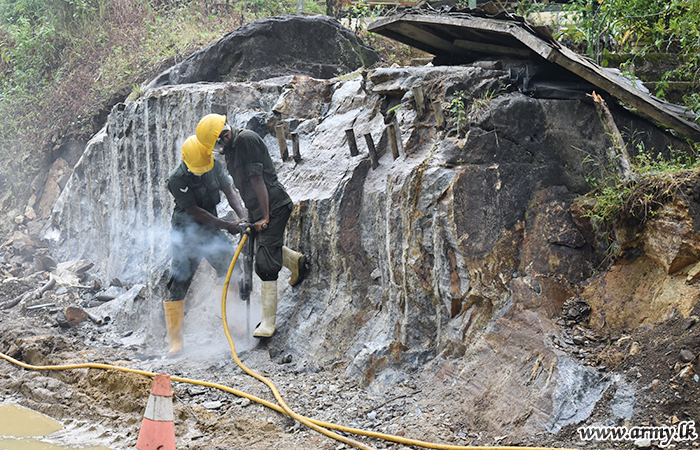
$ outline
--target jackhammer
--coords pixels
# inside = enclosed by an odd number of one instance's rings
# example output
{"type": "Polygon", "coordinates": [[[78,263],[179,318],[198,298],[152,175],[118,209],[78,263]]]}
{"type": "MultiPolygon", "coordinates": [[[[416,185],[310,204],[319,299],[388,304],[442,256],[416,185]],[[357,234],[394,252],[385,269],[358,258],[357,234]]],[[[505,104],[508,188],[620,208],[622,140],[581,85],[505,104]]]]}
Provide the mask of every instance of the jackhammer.
{"type": "Polygon", "coordinates": [[[251,335],[250,324],[250,299],[253,286],[253,273],[254,251],[254,226],[250,223],[242,223],[238,225],[242,240],[244,234],[249,237],[244,244],[239,257],[242,269],[242,274],[239,279],[239,298],[246,302],[246,311],[247,335],[249,340],[251,335]]]}

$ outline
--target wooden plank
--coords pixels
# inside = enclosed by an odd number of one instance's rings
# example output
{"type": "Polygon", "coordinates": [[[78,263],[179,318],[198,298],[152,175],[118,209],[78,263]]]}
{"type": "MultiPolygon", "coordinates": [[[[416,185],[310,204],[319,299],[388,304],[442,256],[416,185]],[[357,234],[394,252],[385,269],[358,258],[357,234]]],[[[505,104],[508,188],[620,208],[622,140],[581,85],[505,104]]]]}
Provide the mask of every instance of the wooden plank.
{"type": "Polygon", "coordinates": [[[397,41],[431,54],[436,55],[441,53],[440,49],[429,45],[424,42],[410,38],[394,31],[389,29],[384,29],[381,34],[386,37],[393,39],[397,41]]]}
{"type": "Polygon", "coordinates": [[[471,16],[465,13],[458,16],[445,14],[417,14],[401,13],[372,22],[368,27],[369,31],[377,32],[373,29],[385,27],[393,23],[404,22],[413,22],[433,26],[439,25],[448,26],[470,30],[479,30],[492,32],[507,35],[513,35],[513,29],[518,29],[532,36],[546,45],[554,44],[558,48],[559,44],[553,41],[549,42],[534,34],[534,27],[523,26],[518,22],[501,20],[475,16],[471,16]]]}
{"type": "Polygon", "coordinates": [[[555,47],[535,36],[523,29],[516,26],[513,30],[513,36],[528,47],[544,59],[548,59],[555,47]]]}
{"type": "Polygon", "coordinates": [[[455,45],[450,41],[446,40],[420,28],[419,25],[415,25],[412,23],[403,23],[398,25],[398,27],[400,34],[407,36],[415,40],[422,41],[435,48],[451,54],[462,54],[466,55],[470,54],[466,50],[455,45]]]}
{"type": "Polygon", "coordinates": [[[627,103],[658,122],[677,131],[683,135],[696,141],[700,141],[700,126],[673,113],[666,105],[671,105],[644,92],[622,83],[615,79],[613,75],[572,51],[566,48],[562,48],[553,52],[549,60],[567,69],[619,99],[627,103]]]}
{"type": "Polygon", "coordinates": [[[516,48],[498,45],[477,42],[458,39],[453,42],[457,46],[468,50],[483,53],[490,54],[511,55],[523,57],[529,57],[533,52],[528,48],[516,48]]]}
{"type": "MultiPolygon", "coordinates": [[[[376,21],[368,26],[368,30],[414,46],[408,41],[426,43],[422,44],[433,49],[430,53],[438,55],[442,52],[457,54],[469,54],[468,50],[484,53],[480,48],[503,54],[508,46],[508,39],[514,39],[525,46],[544,59],[559,65],[642,112],[651,118],[689,138],[700,142],[700,125],[689,120],[681,107],[667,103],[629,85],[587,59],[553,41],[546,40],[514,22],[461,15],[457,17],[453,15],[431,15],[403,13],[376,21]],[[453,43],[431,33],[431,29],[444,35],[456,36],[453,43]],[[492,42],[475,42],[468,38],[479,32],[483,40],[492,42]]],[[[523,51],[514,46],[513,50],[523,51]]]]}
{"type": "MultiPolygon", "coordinates": [[[[553,47],[546,42],[514,23],[508,23],[485,18],[473,17],[457,17],[445,15],[429,15],[407,14],[401,14],[387,18],[381,19],[368,25],[368,31],[383,34],[382,29],[399,23],[412,24],[415,26],[430,26],[435,27],[439,25],[468,29],[481,30],[479,31],[493,33],[504,36],[511,36],[524,44],[543,58],[547,59],[553,47]]],[[[392,26],[393,30],[397,31],[395,26],[392,26]]]]}

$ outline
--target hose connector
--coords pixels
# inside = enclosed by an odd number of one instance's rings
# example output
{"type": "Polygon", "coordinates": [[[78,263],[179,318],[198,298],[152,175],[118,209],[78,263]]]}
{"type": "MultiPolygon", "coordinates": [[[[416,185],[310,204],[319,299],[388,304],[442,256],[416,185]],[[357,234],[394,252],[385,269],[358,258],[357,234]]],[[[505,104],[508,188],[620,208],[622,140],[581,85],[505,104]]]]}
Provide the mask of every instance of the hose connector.
{"type": "Polygon", "coordinates": [[[255,229],[253,223],[243,222],[238,224],[238,229],[241,234],[246,234],[252,237],[255,233],[255,229]]]}

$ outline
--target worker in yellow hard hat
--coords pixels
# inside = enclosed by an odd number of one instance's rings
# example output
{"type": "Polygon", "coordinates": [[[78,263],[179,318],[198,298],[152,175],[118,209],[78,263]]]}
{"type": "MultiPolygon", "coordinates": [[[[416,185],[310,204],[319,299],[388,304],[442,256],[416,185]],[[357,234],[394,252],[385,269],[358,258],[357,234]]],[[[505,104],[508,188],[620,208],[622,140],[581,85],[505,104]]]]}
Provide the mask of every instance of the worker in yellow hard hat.
{"type": "Polygon", "coordinates": [[[168,176],[167,186],[175,201],[172,218],[171,246],[172,250],[171,275],[168,281],[169,299],[163,303],[170,346],[168,356],[178,355],[183,349],[182,327],[184,316],[184,300],[200,261],[206,258],[222,280],[227,275],[229,264],[235,252],[232,244],[220,230],[225,230],[232,234],[238,234],[237,224],[246,219],[246,212],[232,186],[232,179],[221,164],[214,159],[212,150],[206,147],[193,135],[186,140],[181,149],[182,161],[168,176]],[[231,207],[241,220],[240,222],[230,222],[217,217],[217,206],[220,201],[220,192],[224,193],[231,207]]]}
{"type": "Polygon", "coordinates": [[[226,123],[226,115],[210,114],[202,118],[197,126],[196,135],[206,149],[213,149],[218,140],[222,144],[228,171],[233,178],[235,185],[242,197],[256,231],[254,248],[255,270],[262,283],[262,318],[253,335],[257,337],[271,337],[276,328],[277,294],[277,279],[282,266],[286,267],[292,271],[289,283],[293,286],[300,283],[309,270],[309,262],[307,256],[284,246],[284,232],[293,208],[293,202],[278,178],[266,145],[258,134],[250,130],[233,128],[226,123]]]}

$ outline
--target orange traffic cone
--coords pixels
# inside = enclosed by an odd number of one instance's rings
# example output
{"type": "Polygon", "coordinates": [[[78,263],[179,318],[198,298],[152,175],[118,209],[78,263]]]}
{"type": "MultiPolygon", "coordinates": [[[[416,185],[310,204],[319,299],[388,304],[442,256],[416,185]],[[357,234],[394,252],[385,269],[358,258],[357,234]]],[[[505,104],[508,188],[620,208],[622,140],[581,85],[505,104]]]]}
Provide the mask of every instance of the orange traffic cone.
{"type": "Polygon", "coordinates": [[[145,410],[144,417],[136,446],[137,450],[175,450],[175,441],[174,420],[172,400],[172,393],[169,374],[156,374],[151,393],[145,410]]]}

